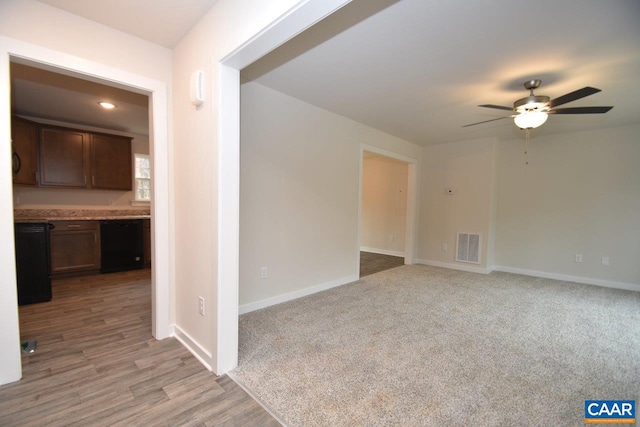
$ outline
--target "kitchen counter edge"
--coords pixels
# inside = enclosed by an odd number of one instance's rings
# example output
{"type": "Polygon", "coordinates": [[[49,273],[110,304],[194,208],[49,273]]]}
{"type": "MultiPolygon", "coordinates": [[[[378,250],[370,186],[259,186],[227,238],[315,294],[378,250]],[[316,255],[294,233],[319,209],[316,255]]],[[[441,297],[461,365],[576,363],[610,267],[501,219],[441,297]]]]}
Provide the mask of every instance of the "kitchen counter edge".
{"type": "Polygon", "coordinates": [[[101,220],[121,220],[144,219],[150,219],[151,215],[128,215],[126,216],[106,216],[84,217],[66,217],[24,218],[14,218],[14,223],[39,223],[61,221],[78,221],[101,220]]]}

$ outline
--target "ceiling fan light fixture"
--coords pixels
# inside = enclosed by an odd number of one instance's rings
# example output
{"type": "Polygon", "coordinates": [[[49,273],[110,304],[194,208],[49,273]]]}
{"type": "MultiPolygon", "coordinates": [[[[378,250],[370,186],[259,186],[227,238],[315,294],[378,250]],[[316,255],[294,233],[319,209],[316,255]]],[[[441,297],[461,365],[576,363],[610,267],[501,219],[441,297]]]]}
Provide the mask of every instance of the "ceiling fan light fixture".
{"type": "Polygon", "coordinates": [[[520,99],[514,102],[513,108],[505,106],[490,104],[479,105],[479,107],[510,111],[516,113],[514,115],[497,118],[462,126],[464,128],[485,123],[491,122],[509,117],[514,117],[514,122],[520,129],[532,129],[542,126],[546,121],[549,114],[603,114],[614,108],[610,106],[559,108],[557,107],[583,98],[592,95],[601,91],[600,89],[589,87],[585,87],[558,97],[552,100],[548,96],[534,95],[533,90],[538,88],[542,82],[538,78],[524,83],[525,89],[530,91],[529,96],[520,99]]]}
{"type": "Polygon", "coordinates": [[[536,128],[540,126],[546,122],[548,115],[546,112],[536,111],[526,111],[515,116],[514,122],[519,128],[524,129],[531,129],[536,128]]]}
{"type": "Polygon", "coordinates": [[[549,96],[537,96],[533,95],[514,102],[514,109],[520,112],[522,111],[539,110],[547,107],[550,100],[549,96]]]}
{"type": "Polygon", "coordinates": [[[548,110],[547,104],[546,102],[532,101],[525,104],[520,105],[515,107],[516,112],[520,113],[533,112],[544,112],[548,110]]]}

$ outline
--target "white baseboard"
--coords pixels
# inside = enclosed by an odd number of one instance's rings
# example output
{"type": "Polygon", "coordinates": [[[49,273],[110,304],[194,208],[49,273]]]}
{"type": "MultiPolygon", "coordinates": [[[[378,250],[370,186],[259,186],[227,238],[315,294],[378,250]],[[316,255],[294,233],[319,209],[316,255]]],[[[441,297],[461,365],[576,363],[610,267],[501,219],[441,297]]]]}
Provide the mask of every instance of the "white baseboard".
{"type": "Polygon", "coordinates": [[[491,266],[487,268],[476,267],[421,259],[415,259],[414,263],[446,268],[484,274],[488,274],[493,271],[497,271],[518,274],[535,277],[545,278],[564,281],[592,285],[618,289],[636,291],[640,292],[640,284],[636,284],[623,282],[618,282],[591,278],[554,273],[503,266],[491,266]]]}
{"type": "Polygon", "coordinates": [[[366,247],[360,247],[360,251],[379,254],[395,256],[400,257],[405,257],[405,253],[404,252],[381,249],[366,247]]]}
{"type": "Polygon", "coordinates": [[[422,259],[415,259],[413,263],[445,268],[459,270],[469,272],[484,274],[488,274],[493,270],[490,268],[474,267],[474,266],[459,264],[448,263],[439,261],[428,260],[422,259]]]}
{"type": "Polygon", "coordinates": [[[214,372],[213,366],[215,363],[212,356],[210,352],[206,350],[206,349],[187,333],[178,326],[174,326],[175,338],[201,362],[209,371],[214,372]]]}
{"type": "Polygon", "coordinates": [[[621,282],[610,281],[606,280],[575,276],[532,270],[511,267],[501,266],[494,266],[494,271],[497,271],[524,275],[543,278],[586,284],[611,288],[635,291],[640,291],[640,284],[636,284],[621,282]]]}
{"type": "Polygon", "coordinates": [[[259,301],[242,305],[239,308],[239,313],[240,315],[271,306],[299,298],[339,286],[357,281],[359,279],[356,275],[352,275],[329,282],[306,288],[259,301]]]}

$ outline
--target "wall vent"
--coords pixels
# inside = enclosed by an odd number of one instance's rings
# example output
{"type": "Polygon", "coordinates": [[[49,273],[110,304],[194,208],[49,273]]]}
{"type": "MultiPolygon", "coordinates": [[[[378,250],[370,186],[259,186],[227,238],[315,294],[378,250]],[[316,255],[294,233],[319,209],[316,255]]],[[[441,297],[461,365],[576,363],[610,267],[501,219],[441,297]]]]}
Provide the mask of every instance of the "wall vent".
{"type": "Polygon", "coordinates": [[[481,234],[465,233],[460,233],[459,231],[457,238],[457,246],[456,261],[469,263],[480,264],[481,234]]]}

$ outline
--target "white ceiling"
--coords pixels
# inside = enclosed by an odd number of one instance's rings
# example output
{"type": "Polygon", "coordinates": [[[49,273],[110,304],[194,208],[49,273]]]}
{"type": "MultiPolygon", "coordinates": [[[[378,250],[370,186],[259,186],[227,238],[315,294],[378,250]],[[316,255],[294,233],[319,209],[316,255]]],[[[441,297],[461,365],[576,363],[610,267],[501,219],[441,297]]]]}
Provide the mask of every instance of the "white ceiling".
{"type": "Polygon", "coordinates": [[[14,114],[101,128],[105,129],[146,135],[149,131],[148,96],[50,71],[33,67],[21,63],[11,62],[11,97],[12,113],[14,114]],[[105,110],[97,104],[101,101],[110,101],[118,106],[112,110],[105,110]]]}
{"type": "Polygon", "coordinates": [[[603,115],[574,115],[552,116],[533,136],[640,122],[640,2],[633,0],[600,1],[596,0],[540,0],[533,2],[505,0],[450,1],[432,0],[356,0],[339,11],[244,70],[243,81],[251,80],[328,110],[421,145],[496,136],[503,139],[522,138],[522,132],[508,119],[462,129],[462,125],[508,115],[509,112],[476,107],[481,104],[512,106],[514,101],[528,95],[521,83],[532,78],[542,79],[542,86],[535,93],[553,98],[586,86],[601,88],[601,92],[562,107],[613,105],[614,109],[603,115]]]}
{"type": "MultiPolygon", "coordinates": [[[[596,0],[540,0],[533,2],[506,0],[445,1],[437,0],[355,0],[348,5],[262,59],[242,71],[243,81],[252,80],[320,107],[421,145],[495,136],[503,139],[522,138],[522,132],[508,119],[467,128],[462,125],[508,115],[506,111],[478,108],[478,104],[512,105],[514,101],[527,95],[521,83],[532,78],[542,79],[542,86],[535,93],[553,98],[586,86],[601,88],[601,92],[564,106],[614,105],[614,109],[603,115],[573,115],[551,116],[545,125],[535,130],[532,136],[635,123],[640,123],[640,4],[638,0],[618,0],[611,2],[596,0]]],[[[54,6],[168,47],[174,46],[216,0],[76,0],[39,0],[54,6]]],[[[33,115],[137,133],[146,133],[143,122],[136,119],[147,113],[124,114],[125,108],[110,116],[83,117],[92,110],[74,107],[89,102],[88,96],[96,96],[95,91],[81,96],[78,87],[53,88],[54,92],[26,95],[31,84],[31,92],[44,90],[43,85],[15,81],[14,89],[26,102],[15,102],[14,109],[42,109],[54,101],[54,108],[33,115]],[[111,121],[118,113],[118,123],[111,121]]],[[[132,103],[130,112],[141,106],[132,103]]]]}
{"type": "Polygon", "coordinates": [[[110,27],[168,48],[173,48],[214,4],[218,0],[39,0],[41,2],[100,23],[110,27]]]}

